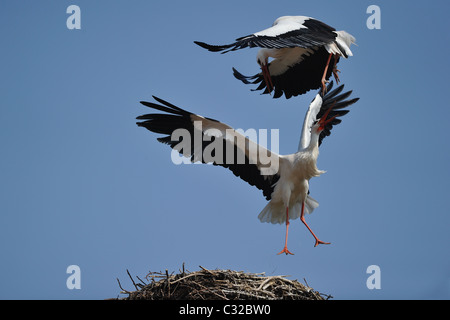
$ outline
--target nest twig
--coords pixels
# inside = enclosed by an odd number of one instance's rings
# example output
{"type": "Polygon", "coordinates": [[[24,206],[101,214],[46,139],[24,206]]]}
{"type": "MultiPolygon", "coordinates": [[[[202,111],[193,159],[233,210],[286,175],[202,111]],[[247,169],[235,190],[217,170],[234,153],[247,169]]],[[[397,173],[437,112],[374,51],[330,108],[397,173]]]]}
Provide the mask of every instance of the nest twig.
{"type": "Polygon", "coordinates": [[[127,270],[128,275],[131,279],[136,291],[130,291],[123,289],[118,279],[119,285],[121,289],[121,294],[128,294],[128,297],[122,298],[128,300],[323,300],[331,298],[331,296],[317,292],[310,287],[301,283],[296,280],[290,280],[283,276],[267,276],[263,273],[256,274],[230,270],[209,270],[201,266],[199,271],[191,272],[185,271],[183,263],[183,270],[178,274],[169,274],[167,270],[164,272],[151,272],[145,277],[148,283],[138,278],[141,283],[136,283],[127,270]]]}

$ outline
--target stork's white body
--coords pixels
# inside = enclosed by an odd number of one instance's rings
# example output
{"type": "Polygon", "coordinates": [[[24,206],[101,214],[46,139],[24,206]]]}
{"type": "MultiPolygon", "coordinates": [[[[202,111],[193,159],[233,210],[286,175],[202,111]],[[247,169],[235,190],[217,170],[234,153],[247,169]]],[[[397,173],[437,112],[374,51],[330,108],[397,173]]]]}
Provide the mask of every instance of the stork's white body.
{"type": "Polygon", "coordinates": [[[316,116],[322,104],[322,99],[320,95],[317,95],[312,103],[305,117],[300,140],[298,153],[279,156],[279,171],[280,177],[274,189],[271,200],[261,212],[258,217],[262,222],[279,223],[286,223],[286,208],[289,208],[289,219],[295,219],[301,216],[302,203],[306,204],[304,208],[306,213],[312,213],[319,205],[317,201],[308,195],[309,185],[309,180],[314,177],[317,177],[326,172],[317,168],[317,161],[319,154],[319,140],[318,124],[313,124],[316,116]]]}
{"type": "Polygon", "coordinates": [[[269,65],[268,68],[271,76],[280,76],[284,74],[288,70],[295,65],[303,61],[307,57],[314,53],[314,49],[308,48],[295,47],[293,48],[269,49],[265,48],[260,49],[257,54],[257,63],[260,65],[264,64],[269,65]],[[274,60],[269,64],[269,58],[273,58],[274,60]]]}

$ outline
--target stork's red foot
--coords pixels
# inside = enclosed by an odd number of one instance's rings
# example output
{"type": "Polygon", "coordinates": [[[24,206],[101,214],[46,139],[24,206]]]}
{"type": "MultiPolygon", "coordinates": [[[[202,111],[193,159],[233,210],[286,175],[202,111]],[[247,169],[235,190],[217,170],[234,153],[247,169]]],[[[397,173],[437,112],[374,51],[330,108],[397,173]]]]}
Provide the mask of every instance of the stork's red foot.
{"type": "Polygon", "coordinates": [[[277,254],[279,255],[283,253],[287,254],[285,255],[291,254],[289,255],[294,255],[294,254],[290,252],[287,248],[287,246],[285,246],[282,251],[281,251],[277,254]]]}
{"type": "MultiPolygon", "coordinates": [[[[300,219],[302,222],[307,228],[313,236],[316,242],[315,243],[315,247],[320,244],[332,244],[330,243],[321,241],[318,238],[311,229],[306,222],[304,218],[304,201],[302,204],[302,209],[300,219]]],[[[321,118],[327,118],[329,112],[332,108],[333,107],[329,108],[325,115],[321,118]]],[[[328,121],[331,120],[330,118],[328,121]]]]}
{"type": "Polygon", "coordinates": [[[320,244],[326,244],[327,245],[332,243],[328,242],[324,242],[316,238],[316,242],[314,247],[318,246],[320,244]]]}
{"type": "Polygon", "coordinates": [[[325,80],[325,78],[322,78],[321,82],[322,88],[322,93],[323,95],[327,93],[327,88],[326,84],[330,81],[325,80]]]}
{"type": "Polygon", "coordinates": [[[338,83],[340,82],[340,81],[338,73],[342,72],[336,68],[336,64],[333,69],[333,74],[337,84],[338,83]]]}

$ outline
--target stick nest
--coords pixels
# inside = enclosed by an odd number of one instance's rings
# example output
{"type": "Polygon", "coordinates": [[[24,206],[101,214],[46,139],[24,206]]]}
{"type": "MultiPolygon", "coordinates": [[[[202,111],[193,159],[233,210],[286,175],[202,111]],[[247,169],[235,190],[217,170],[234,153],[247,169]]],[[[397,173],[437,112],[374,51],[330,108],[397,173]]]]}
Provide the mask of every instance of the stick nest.
{"type": "Polygon", "coordinates": [[[128,297],[121,298],[125,300],[325,300],[333,297],[318,292],[309,287],[307,283],[304,285],[296,280],[290,280],[283,276],[265,276],[265,273],[253,274],[240,271],[224,270],[209,270],[200,266],[201,270],[194,272],[185,271],[183,263],[183,270],[178,274],[169,274],[167,270],[164,272],[151,272],[145,277],[147,282],[137,277],[140,282],[135,282],[128,271],[127,272],[136,290],[137,291],[128,291],[123,289],[118,278],[117,280],[121,289],[121,294],[128,294],[128,297]]]}

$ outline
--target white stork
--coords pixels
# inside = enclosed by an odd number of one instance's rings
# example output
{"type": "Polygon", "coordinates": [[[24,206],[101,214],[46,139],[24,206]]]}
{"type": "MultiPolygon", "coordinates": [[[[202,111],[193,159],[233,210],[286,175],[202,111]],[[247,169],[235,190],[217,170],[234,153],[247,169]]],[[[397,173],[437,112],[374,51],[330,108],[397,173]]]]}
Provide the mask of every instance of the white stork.
{"type": "MultiPolygon", "coordinates": [[[[299,217],[315,239],[315,247],[319,244],[329,244],[318,239],[304,219],[304,213],[312,213],[319,203],[309,196],[309,180],[324,173],[315,166],[319,153],[319,147],[325,137],[329,135],[333,126],[342,122],[337,117],[347,114],[350,110],[340,110],[360,100],[357,98],[347,100],[352,91],[341,94],[343,85],[323,96],[320,92],[311,103],[304,120],[298,152],[287,155],[278,155],[253,142],[229,126],[216,120],[200,116],[184,110],[156,97],[152,97],[161,104],[140,101],[145,106],[165,112],[148,114],[137,117],[141,121],[136,124],[156,133],[166,135],[156,140],[168,145],[186,157],[190,157],[192,162],[206,162],[202,156],[203,152],[213,144],[223,146],[221,159],[215,159],[212,164],[228,168],[238,177],[261,190],[269,202],[258,216],[261,222],[280,223],[286,223],[286,235],[284,249],[279,253],[292,254],[287,248],[289,221],[299,217]],[[200,147],[196,147],[191,139],[191,149],[180,150],[179,141],[171,135],[178,129],[182,129],[189,133],[191,137],[202,136],[200,147]],[[278,162],[277,171],[264,170],[265,165],[260,160],[261,154],[271,154],[278,162]],[[245,161],[238,162],[239,155],[245,156],[245,161]],[[246,143],[236,143],[240,139],[246,143]],[[230,158],[228,152],[234,153],[230,158]]],[[[329,83],[328,90],[332,88],[333,83],[329,83]]]]}
{"type": "Polygon", "coordinates": [[[341,56],[347,58],[353,55],[350,49],[351,44],[355,43],[355,38],[345,31],[337,31],[332,27],[314,18],[303,16],[284,16],[277,19],[271,27],[244,37],[236,39],[234,43],[226,45],[211,45],[201,42],[193,41],[198,45],[213,52],[220,52],[224,53],[248,47],[262,47],[257,54],[257,62],[263,71],[253,76],[244,76],[233,68],[234,76],[246,84],[261,84],[254,90],[260,90],[264,89],[263,93],[270,93],[274,90],[274,98],[278,98],[284,93],[286,98],[302,94],[312,89],[321,88],[325,93],[327,81],[333,72],[336,82],[339,82],[337,64],[341,56]],[[269,58],[275,58],[269,63],[269,58]],[[329,68],[332,59],[333,66],[329,68]]]}

